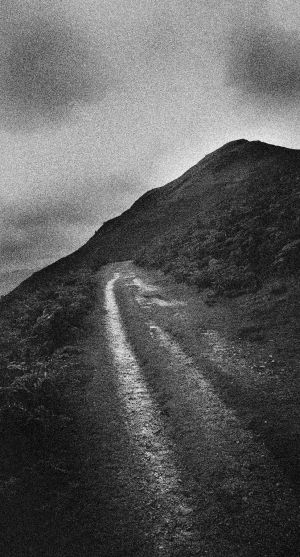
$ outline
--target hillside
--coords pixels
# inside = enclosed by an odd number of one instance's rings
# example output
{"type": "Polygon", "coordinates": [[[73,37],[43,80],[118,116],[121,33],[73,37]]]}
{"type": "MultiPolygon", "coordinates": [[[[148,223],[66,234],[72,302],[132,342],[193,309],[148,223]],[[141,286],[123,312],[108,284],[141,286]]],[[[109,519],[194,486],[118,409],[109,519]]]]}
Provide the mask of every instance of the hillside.
{"type": "MultiPolygon", "coordinates": [[[[161,246],[165,259],[172,261],[184,254],[180,246],[185,230],[189,234],[206,228],[217,232],[216,243],[220,252],[220,245],[225,241],[228,246],[233,233],[237,235],[239,225],[246,218],[246,237],[249,231],[249,259],[253,256],[252,267],[258,268],[260,264],[255,255],[256,245],[264,255],[259,259],[265,259],[264,249],[276,243],[274,247],[278,254],[286,244],[295,240],[297,223],[296,202],[299,191],[300,169],[300,152],[256,142],[240,140],[228,144],[206,157],[182,176],[164,187],[151,190],[144,195],[127,211],[117,218],[104,224],[96,234],[79,253],[87,257],[97,264],[103,260],[129,259],[135,256],[137,249],[144,248],[144,258],[139,256],[139,261],[160,266],[159,255],[154,253],[161,246]],[[170,243],[177,237],[178,249],[170,250],[170,243]],[[219,233],[223,230],[225,238],[219,233]],[[250,238],[253,231],[253,242],[250,238]]],[[[245,238],[240,237],[235,240],[238,248],[244,249],[245,238]]],[[[184,242],[192,249],[191,240],[197,247],[197,239],[188,237],[184,242]]],[[[201,251],[197,260],[203,259],[201,251]]],[[[272,253],[266,261],[269,265],[272,253]]],[[[192,258],[188,254],[185,263],[192,258]]]]}
{"type": "MultiPolygon", "coordinates": [[[[152,242],[138,254],[137,261],[141,264],[150,265],[174,274],[176,278],[183,279],[202,288],[211,287],[219,294],[234,295],[254,290],[262,286],[268,277],[286,276],[299,270],[300,241],[299,236],[299,198],[300,190],[299,153],[256,143],[247,144],[243,143],[235,143],[220,150],[207,159],[207,167],[215,169],[208,183],[196,174],[187,193],[194,198],[194,191],[203,191],[202,205],[196,209],[196,216],[191,212],[190,219],[176,230],[172,229],[152,242]]],[[[174,188],[173,193],[177,198],[184,192],[174,188]]]]}
{"type": "Polygon", "coordinates": [[[221,285],[215,275],[225,274],[234,289],[257,286],[269,274],[281,274],[285,268],[289,272],[295,270],[297,264],[299,221],[297,206],[300,178],[300,151],[274,146],[256,141],[238,140],[227,144],[206,157],[176,180],[162,187],[148,191],[120,216],[105,223],[86,244],[74,253],[34,275],[23,284],[29,286],[52,274],[77,265],[88,264],[98,269],[103,263],[136,258],[140,264],[155,266],[202,286],[212,283],[221,292],[228,290],[226,281],[221,285]]]}

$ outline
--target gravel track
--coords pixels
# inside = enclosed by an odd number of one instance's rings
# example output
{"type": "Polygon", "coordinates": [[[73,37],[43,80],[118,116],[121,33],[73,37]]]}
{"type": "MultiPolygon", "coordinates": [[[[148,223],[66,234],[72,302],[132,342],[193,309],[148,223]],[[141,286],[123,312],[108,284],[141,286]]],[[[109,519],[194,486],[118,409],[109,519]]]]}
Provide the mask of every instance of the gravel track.
{"type": "Polygon", "coordinates": [[[241,365],[247,366],[247,360],[240,354],[236,359],[225,343],[220,347],[220,337],[209,329],[206,336],[202,334],[203,360],[193,358],[185,349],[190,330],[186,327],[184,344],[170,332],[170,321],[183,320],[187,302],[184,298],[168,296],[163,284],[152,284],[151,274],[142,273],[129,262],[106,266],[100,273],[99,302],[93,319],[97,325],[90,345],[95,367],[95,376],[87,397],[88,406],[93,409],[93,429],[86,447],[86,500],[83,504],[83,520],[87,524],[89,543],[82,555],[183,556],[247,556],[264,557],[295,556],[299,554],[297,539],[299,508],[291,485],[262,441],[257,439],[243,424],[234,410],[225,404],[207,377],[212,366],[225,366],[224,373],[237,373],[241,365]],[[100,511],[98,516],[93,510],[96,506],[100,511]]]}

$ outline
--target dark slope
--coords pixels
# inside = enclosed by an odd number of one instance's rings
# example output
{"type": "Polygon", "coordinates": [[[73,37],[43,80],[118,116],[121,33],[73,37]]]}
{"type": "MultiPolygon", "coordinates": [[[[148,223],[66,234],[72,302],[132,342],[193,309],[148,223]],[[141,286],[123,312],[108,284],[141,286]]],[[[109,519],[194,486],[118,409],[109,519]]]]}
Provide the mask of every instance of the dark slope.
{"type": "Polygon", "coordinates": [[[154,239],[179,230],[180,233],[190,224],[194,217],[199,216],[206,222],[224,205],[239,203],[250,189],[254,188],[257,195],[264,189],[264,184],[272,180],[279,184],[291,177],[300,177],[300,152],[256,142],[249,142],[245,140],[240,140],[228,144],[206,157],[182,176],[164,187],[151,190],[144,195],[127,211],[117,218],[105,223],[95,235],[83,248],[79,255],[86,255],[95,262],[130,259],[135,256],[136,250],[146,245],[154,239]]]}
{"type": "Polygon", "coordinates": [[[178,199],[180,194],[193,200],[192,206],[196,209],[196,219],[192,211],[186,225],[176,230],[172,229],[141,252],[138,257],[138,263],[157,267],[175,274],[177,278],[186,280],[201,287],[212,287],[219,293],[239,292],[244,289],[254,289],[261,286],[269,276],[283,276],[296,272],[299,267],[299,197],[300,189],[299,152],[271,146],[257,142],[249,143],[243,141],[229,144],[203,160],[189,179],[191,185],[186,193],[178,187],[171,190],[171,195],[178,199]],[[201,204],[197,209],[194,195],[201,190],[201,204]]]}
{"type": "MultiPolygon", "coordinates": [[[[67,269],[85,264],[98,268],[103,264],[110,261],[131,259],[144,247],[144,256],[139,258],[141,263],[161,266],[160,257],[155,258],[155,252],[163,246],[164,255],[170,261],[174,259],[174,252],[169,250],[171,236],[175,234],[179,242],[190,226],[197,228],[196,219],[200,226],[211,226],[212,221],[220,220],[224,212],[231,218],[231,213],[250,210],[259,219],[262,207],[271,202],[274,216],[269,220],[273,222],[282,211],[288,213],[295,203],[299,190],[300,168],[300,151],[274,146],[257,141],[251,142],[241,139],[227,144],[206,157],[176,180],[162,187],[149,191],[136,201],[133,206],[118,217],[106,222],[85,245],[75,252],[35,274],[22,284],[21,289],[33,287],[53,274],[62,273],[67,269]]],[[[287,240],[294,237],[296,231],[287,234],[287,240]]],[[[262,222],[261,226],[268,226],[268,217],[262,222]]],[[[285,247],[285,236],[278,245],[285,247]]],[[[296,226],[293,218],[292,227],[296,226]]]]}

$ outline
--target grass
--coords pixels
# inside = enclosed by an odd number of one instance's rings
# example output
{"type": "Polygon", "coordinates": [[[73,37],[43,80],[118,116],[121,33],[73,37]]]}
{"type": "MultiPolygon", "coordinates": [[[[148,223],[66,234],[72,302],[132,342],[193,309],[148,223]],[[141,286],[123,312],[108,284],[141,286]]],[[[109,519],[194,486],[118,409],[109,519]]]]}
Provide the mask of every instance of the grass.
{"type": "Polygon", "coordinates": [[[223,193],[222,201],[214,206],[213,211],[201,212],[188,223],[157,238],[140,250],[136,257],[136,263],[142,266],[157,268],[172,275],[176,280],[196,285],[201,290],[210,288],[218,295],[231,297],[249,292],[255,292],[270,278],[277,278],[279,282],[282,278],[296,274],[299,270],[300,255],[299,218],[296,208],[299,196],[299,177],[295,177],[292,170],[276,171],[263,179],[250,178],[243,182],[233,195],[223,193]]]}
{"type": "Polygon", "coordinates": [[[0,521],[1,525],[0,546],[7,556],[39,554],[39,545],[43,538],[42,531],[46,528],[48,532],[55,529],[51,522],[56,522],[72,494],[73,487],[79,472],[78,454],[76,445],[77,427],[76,421],[77,409],[83,403],[86,385],[92,375],[79,343],[87,330],[87,317],[93,308],[95,299],[95,281],[90,271],[81,269],[52,277],[48,284],[42,282],[34,291],[20,289],[1,299],[0,341],[1,351],[0,370],[0,427],[1,437],[0,460],[0,492],[1,504],[0,521]]]}

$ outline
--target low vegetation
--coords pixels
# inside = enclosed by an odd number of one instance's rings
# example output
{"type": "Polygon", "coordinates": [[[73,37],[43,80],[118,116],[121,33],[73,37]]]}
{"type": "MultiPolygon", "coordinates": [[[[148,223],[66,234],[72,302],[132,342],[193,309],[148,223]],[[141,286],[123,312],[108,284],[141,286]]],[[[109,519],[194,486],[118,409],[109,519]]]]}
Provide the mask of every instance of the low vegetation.
{"type": "MultiPolygon", "coordinates": [[[[52,276],[49,282],[43,281],[36,290],[20,289],[1,299],[0,338],[1,351],[0,362],[0,429],[1,433],[0,466],[1,520],[3,541],[13,547],[16,534],[19,539],[28,535],[29,523],[36,529],[55,495],[63,491],[73,482],[77,472],[76,435],[76,409],[83,399],[86,385],[91,373],[83,357],[80,341],[88,326],[87,317],[93,307],[95,298],[95,281],[90,270],[67,271],[63,276],[52,276]],[[21,531],[23,527],[27,529],[27,534],[21,531]]],[[[57,512],[57,500],[55,506],[57,512]]]]}
{"type": "Polygon", "coordinates": [[[211,297],[220,295],[233,296],[258,290],[270,277],[283,278],[294,274],[299,270],[300,254],[300,223],[297,208],[299,201],[299,188],[300,180],[287,170],[269,178],[262,183],[258,179],[243,183],[233,196],[228,194],[227,199],[223,197],[221,206],[215,207],[213,213],[205,215],[201,214],[190,223],[188,228],[180,228],[176,231],[158,238],[139,252],[136,258],[136,264],[157,268],[172,274],[176,280],[196,285],[200,290],[211,289],[211,297]]]}

